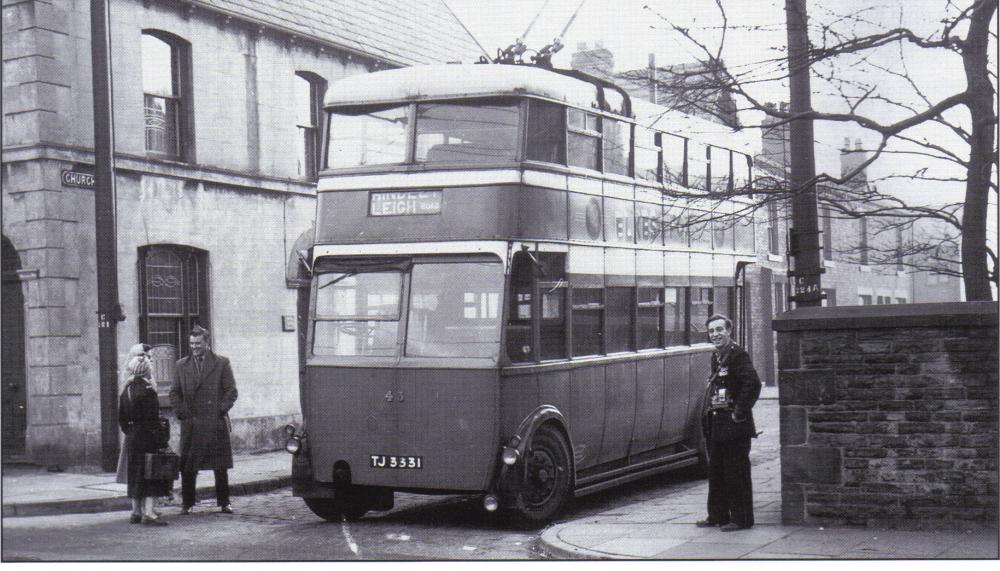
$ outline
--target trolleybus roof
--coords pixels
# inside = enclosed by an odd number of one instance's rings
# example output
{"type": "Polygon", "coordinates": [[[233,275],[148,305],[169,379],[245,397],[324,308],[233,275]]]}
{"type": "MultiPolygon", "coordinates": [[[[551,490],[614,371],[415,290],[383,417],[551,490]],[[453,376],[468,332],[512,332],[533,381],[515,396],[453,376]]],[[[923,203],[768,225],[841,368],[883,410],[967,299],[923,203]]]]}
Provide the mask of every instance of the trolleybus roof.
{"type": "MultiPolygon", "coordinates": [[[[517,96],[532,95],[585,108],[598,108],[598,88],[595,84],[545,69],[528,65],[477,65],[441,64],[407,67],[349,76],[332,84],[326,95],[325,106],[365,105],[416,100],[513,95],[517,96]]],[[[689,115],[638,99],[631,101],[637,120],[641,124],[657,126],[664,130],[691,137],[712,144],[752,153],[753,142],[746,132],[736,132],[727,126],[689,115]]]]}
{"type": "Polygon", "coordinates": [[[597,107],[597,87],[587,82],[529,65],[430,65],[409,67],[350,76],[333,84],[328,92],[325,102],[327,106],[359,105],[385,102],[456,97],[512,95],[533,95],[587,108],[597,107]]]}

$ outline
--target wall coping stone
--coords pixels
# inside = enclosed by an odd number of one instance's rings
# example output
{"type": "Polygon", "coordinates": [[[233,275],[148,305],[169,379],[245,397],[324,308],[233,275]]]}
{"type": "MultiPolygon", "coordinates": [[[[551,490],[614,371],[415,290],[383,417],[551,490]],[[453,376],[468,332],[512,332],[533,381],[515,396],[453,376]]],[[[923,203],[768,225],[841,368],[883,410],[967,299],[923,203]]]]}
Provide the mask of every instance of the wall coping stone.
{"type": "Polygon", "coordinates": [[[797,308],[777,315],[773,320],[772,327],[774,331],[784,332],[810,330],[852,329],[867,328],[883,329],[890,328],[985,326],[998,325],[998,302],[988,301],[970,302],[926,303],[910,304],[797,308]]]}

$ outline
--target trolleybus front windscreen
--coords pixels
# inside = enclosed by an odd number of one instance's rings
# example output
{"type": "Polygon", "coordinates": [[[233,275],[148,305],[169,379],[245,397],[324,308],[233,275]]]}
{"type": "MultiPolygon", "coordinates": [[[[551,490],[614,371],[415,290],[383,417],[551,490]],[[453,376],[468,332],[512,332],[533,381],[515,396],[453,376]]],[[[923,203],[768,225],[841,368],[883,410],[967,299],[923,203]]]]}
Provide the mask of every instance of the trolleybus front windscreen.
{"type": "Polygon", "coordinates": [[[448,357],[497,358],[500,336],[500,301],[504,278],[500,263],[425,263],[413,265],[411,281],[411,296],[407,327],[406,355],[420,357],[448,357]]]}
{"type": "Polygon", "coordinates": [[[396,354],[400,314],[400,307],[403,273],[399,271],[352,273],[326,273],[318,276],[315,312],[316,318],[314,331],[313,352],[317,355],[360,356],[392,356],[396,354]]]}
{"type": "Polygon", "coordinates": [[[413,264],[408,271],[340,272],[321,273],[317,278],[313,351],[315,355],[390,357],[398,355],[402,309],[407,306],[405,355],[412,357],[479,358],[497,359],[500,345],[501,299],[504,278],[501,264],[482,262],[424,263],[413,264]],[[405,279],[409,281],[409,299],[405,307],[401,296],[405,279]]]}

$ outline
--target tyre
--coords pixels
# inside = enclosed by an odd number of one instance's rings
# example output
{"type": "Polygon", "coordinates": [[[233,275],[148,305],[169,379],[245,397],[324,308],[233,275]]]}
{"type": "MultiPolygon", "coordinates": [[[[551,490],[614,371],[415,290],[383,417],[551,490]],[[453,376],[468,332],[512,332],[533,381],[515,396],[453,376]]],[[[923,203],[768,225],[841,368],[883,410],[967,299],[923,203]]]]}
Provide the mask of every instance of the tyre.
{"type": "Polygon", "coordinates": [[[516,505],[519,517],[530,522],[546,522],[552,519],[568,502],[571,496],[571,460],[569,447],[562,433],[551,425],[543,425],[534,433],[524,455],[524,477],[516,497],[516,505]]]}
{"type": "Polygon", "coordinates": [[[338,492],[338,498],[304,498],[307,507],[317,516],[327,521],[339,522],[343,519],[350,521],[356,521],[362,518],[369,510],[368,498],[362,493],[338,492]]]}

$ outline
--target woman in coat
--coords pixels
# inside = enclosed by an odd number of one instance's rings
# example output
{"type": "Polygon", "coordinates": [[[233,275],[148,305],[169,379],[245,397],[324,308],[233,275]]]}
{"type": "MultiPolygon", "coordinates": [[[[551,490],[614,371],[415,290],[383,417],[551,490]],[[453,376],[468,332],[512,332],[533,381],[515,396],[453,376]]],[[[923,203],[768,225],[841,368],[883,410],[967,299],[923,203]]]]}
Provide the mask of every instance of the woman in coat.
{"type": "Polygon", "coordinates": [[[132,501],[133,510],[130,522],[156,526],[168,525],[153,512],[153,497],[171,495],[172,482],[168,480],[149,480],[144,478],[145,453],[157,452],[166,442],[160,426],[158,397],[150,382],[151,368],[149,360],[142,356],[132,357],[127,367],[130,377],[119,399],[119,424],[125,435],[125,447],[127,451],[127,495],[132,501]]]}
{"type": "MultiPolygon", "coordinates": [[[[123,373],[122,388],[126,385],[132,376],[128,366],[134,357],[142,357],[148,360],[150,359],[148,353],[150,346],[139,342],[131,347],[122,368],[123,373]]],[[[124,444],[124,438],[121,439],[120,446],[120,453],[116,473],[116,482],[122,484],[127,484],[127,469],[128,461],[127,448],[124,444]]],[[[133,510],[133,515],[138,516],[142,515],[137,508],[133,510]]]]}

